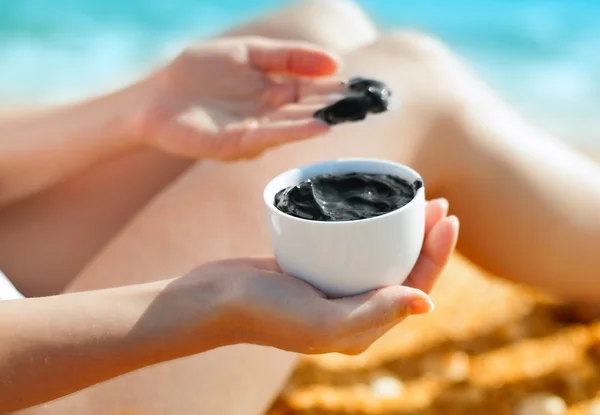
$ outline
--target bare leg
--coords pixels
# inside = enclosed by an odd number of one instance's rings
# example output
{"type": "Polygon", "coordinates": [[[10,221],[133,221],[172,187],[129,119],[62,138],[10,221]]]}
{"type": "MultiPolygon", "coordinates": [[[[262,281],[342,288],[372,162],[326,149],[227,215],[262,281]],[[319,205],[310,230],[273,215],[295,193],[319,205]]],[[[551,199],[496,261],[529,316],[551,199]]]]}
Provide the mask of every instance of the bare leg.
{"type": "Polygon", "coordinates": [[[0,268],[6,273],[21,292],[28,296],[43,296],[61,292],[65,287],[130,218],[158,192],[182,172],[187,167],[188,162],[149,151],[130,156],[126,156],[105,164],[76,178],[31,198],[6,207],[0,211],[0,268]]]}
{"type": "Polygon", "coordinates": [[[420,95],[432,97],[442,109],[432,127],[429,140],[452,143],[453,151],[445,154],[452,159],[439,179],[435,190],[448,197],[453,210],[461,219],[461,240],[458,248],[472,260],[494,274],[538,287],[562,299],[600,310],[600,257],[597,253],[600,245],[600,166],[529,124],[516,114],[465,68],[439,42],[420,36],[421,51],[422,73],[427,74],[426,84],[438,89],[436,93],[420,95]]]}
{"type": "MultiPolygon", "coordinates": [[[[0,210],[0,267],[23,293],[29,296],[42,296],[61,292],[67,285],[102,248],[144,205],[193,163],[149,150],[121,157],[34,197],[0,210]]],[[[344,0],[310,0],[274,12],[270,15],[231,31],[225,35],[258,35],[308,40],[339,52],[370,42],[376,35],[374,26],[354,3],[344,0]]]]}

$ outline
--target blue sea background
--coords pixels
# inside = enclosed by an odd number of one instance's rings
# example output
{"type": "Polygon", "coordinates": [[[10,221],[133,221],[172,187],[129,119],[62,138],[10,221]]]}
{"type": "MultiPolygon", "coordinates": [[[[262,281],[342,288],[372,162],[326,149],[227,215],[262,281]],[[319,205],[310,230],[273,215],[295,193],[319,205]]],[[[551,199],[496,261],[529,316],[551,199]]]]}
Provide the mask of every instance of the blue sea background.
{"type": "MultiPolygon", "coordinates": [[[[359,2],[383,28],[416,28],[439,36],[458,53],[509,102],[539,125],[575,144],[600,147],[600,0],[453,0],[363,0],[359,2]]],[[[171,53],[190,41],[205,37],[286,3],[278,0],[0,0],[0,105],[61,102],[100,92],[134,78],[167,53],[171,53]]]]}

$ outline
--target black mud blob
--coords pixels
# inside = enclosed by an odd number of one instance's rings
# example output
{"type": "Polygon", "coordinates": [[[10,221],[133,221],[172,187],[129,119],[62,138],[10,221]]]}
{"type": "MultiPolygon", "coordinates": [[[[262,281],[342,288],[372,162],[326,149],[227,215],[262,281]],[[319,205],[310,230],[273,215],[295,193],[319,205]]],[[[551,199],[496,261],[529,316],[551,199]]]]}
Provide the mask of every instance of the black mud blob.
{"type": "Polygon", "coordinates": [[[388,99],[391,95],[391,92],[385,84],[379,81],[363,78],[352,78],[348,83],[347,88],[350,93],[350,95],[334,103],[315,112],[314,117],[320,119],[330,125],[341,124],[339,123],[360,121],[365,119],[368,113],[379,113],[387,111],[388,107],[388,99]]]}
{"type": "Polygon", "coordinates": [[[414,187],[415,193],[417,191],[424,186],[424,184],[422,180],[416,179],[413,184],[413,189],[414,187]]]}
{"type": "Polygon", "coordinates": [[[355,77],[348,80],[347,88],[351,91],[359,93],[364,93],[369,90],[379,94],[383,98],[388,98],[392,95],[391,91],[387,85],[382,82],[376,80],[359,77],[355,77]]]}
{"type": "Polygon", "coordinates": [[[315,112],[314,116],[330,125],[340,124],[346,122],[360,121],[365,119],[368,113],[380,113],[388,110],[388,101],[382,97],[377,93],[367,90],[364,94],[346,97],[330,105],[315,112]]]}
{"type": "Polygon", "coordinates": [[[410,202],[414,197],[417,191],[416,186],[396,176],[379,174],[349,173],[337,175],[328,174],[316,176],[297,185],[280,190],[275,197],[274,206],[281,211],[297,218],[319,221],[345,221],[365,219],[382,215],[396,210],[410,202]]]}

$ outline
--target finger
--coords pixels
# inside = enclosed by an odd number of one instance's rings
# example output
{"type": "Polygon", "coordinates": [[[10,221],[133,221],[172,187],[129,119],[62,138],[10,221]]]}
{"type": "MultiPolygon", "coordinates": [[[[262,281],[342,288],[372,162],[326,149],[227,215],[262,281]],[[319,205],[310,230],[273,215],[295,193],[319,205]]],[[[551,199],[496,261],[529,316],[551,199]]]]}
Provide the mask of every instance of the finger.
{"type": "Polygon", "coordinates": [[[282,271],[278,264],[274,258],[254,258],[249,257],[245,258],[234,258],[218,261],[219,264],[222,264],[235,267],[239,266],[250,267],[260,270],[281,273],[282,271]]]}
{"type": "Polygon", "coordinates": [[[442,219],[447,216],[449,205],[448,200],[441,198],[439,199],[435,199],[428,202],[426,208],[426,216],[425,235],[428,235],[434,225],[442,219]]]}
{"type": "Polygon", "coordinates": [[[317,110],[321,109],[330,103],[324,99],[320,102],[308,104],[292,104],[284,106],[273,112],[265,118],[270,121],[291,120],[302,120],[311,118],[317,110]]]}
{"type": "Polygon", "coordinates": [[[247,43],[249,63],[252,67],[263,72],[271,72],[291,75],[295,76],[316,77],[332,75],[339,71],[341,64],[341,60],[334,55],[318,47],[308,43],[293,41],[279,41],[263,38],[257,38],[247,43]]]}
{"type": "Polygon", "coordinates": [[[230,146],[236,153],[255,154],[284,144],[309,138],[324,134],[329,131],[330,127],[319,120],[316,119],[312,118],[297,120],[286,120],[270,122],[255,125],[239,136],[237,144],[235,139],[229,140],[225,139],[224,141],[229,141],[230,146]]]}
{"type": "Polygon", "coordinates": [[[341,78],[333,77],[325,79],[303,80],[299,81],[299,94],[300,100],[313,96],[319,96],[333,94],[340,94],[344,92],[346,87],[341,78]]]}
{"type": "Polygon", "coordinates": [[[384,335],[403,321],[404,319],[397,320],[398,321],[363,332],[344,338],[341,342],[336,345],[337,351],[340,353],[354,355],[360,354],[366,351],[370,346],[384,335]]]}
{"type": "Polygon", "coordinates": [[[335,102],[345,98],[345,96],[340,94],[330,94],[326,96],[320,95],[314,95],[306,97],[299,101],[299,103],[304,104],[317,104],[327,102],[327,106],[328,105],[335,102]]]}
{"type": "Polygon", "coordinates": [[[249,265],[257,269],[261,270],[274,272],[278,273],[282,273],[281,269],[275,258],[248,258],[247,260],[249,265]]]}
{"type": "Polygon", "coordinates": [[[271,82],[269,87],[264,94],[262,99],[264,106],[274,108],[290,103],[305,103],[304,100],[311,99],[311,103],[316,103],[326,101],[330,103],[341,97],[341,91],[343,87],[340,80],[336,80],[329,78],[325,80],[318,79],[307,81],[291,78],[284,78],[271,76],[271,82]]]}
{"type": "Polygon", "coordinates": [[[456,246],[459,230],[459,222],[456,216],[449,216],[436,223],[425,240],[421,254],[416,264],[407,280],[406,279],[405,285],[421,290],[424,292],[429,293],[443,270],[447,264],[456,246]]]}
{"type": "Polygon", "coordinates": [[[341,324],[346,332],[358,333],[396,323],[410,314],[421,314],[433,310],[433,304],[425,293],[417,289],[404,286],[390,286],[361,295],[332,300],[341,310],[343,316],[341,324]]]}

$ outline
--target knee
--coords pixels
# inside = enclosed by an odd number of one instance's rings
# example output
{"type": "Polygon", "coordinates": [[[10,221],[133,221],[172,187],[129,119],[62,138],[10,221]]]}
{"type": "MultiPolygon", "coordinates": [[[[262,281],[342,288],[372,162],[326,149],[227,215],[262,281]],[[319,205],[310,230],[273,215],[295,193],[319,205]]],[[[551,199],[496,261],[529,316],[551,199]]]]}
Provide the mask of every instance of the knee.
{"type": "Polygon", "coordinates": [[[306,40],[320,45],[338,53],[344,54],[374,42],[379,34],[377,27],[365,11],[353,0],[306,0],[296,4],[291,9],[297,19],[301,21],[301,36],[306,40]]]}
{"type": "Polygon", "coordinates": [[[380,36],[376,43],[377,48],[393,53],[414,58],[438,58],[450,56],[450,50],[440,39],[422,32],[411,30],[396,30],[380,36]]]}
{"type": "Polygon", "coordinates": [[[304,0],[283,8],[232,32],[236,34],[251,34],[279,38],[307,41],[322,46],[339,54],[343,54],[375,41],[378,35],[377,27],[362,8],[352,0],[304,0]]]}
{"type": "Polygon", "coordinates": [[[372,23],[369,17],[356,1],[352,0],[304,0],[297,2],[288,8],[290,12],[302,15],[311,15],[329,21],[335,25],[339,19],[341,24],[347,25],[365,22],[372,23]]]}

